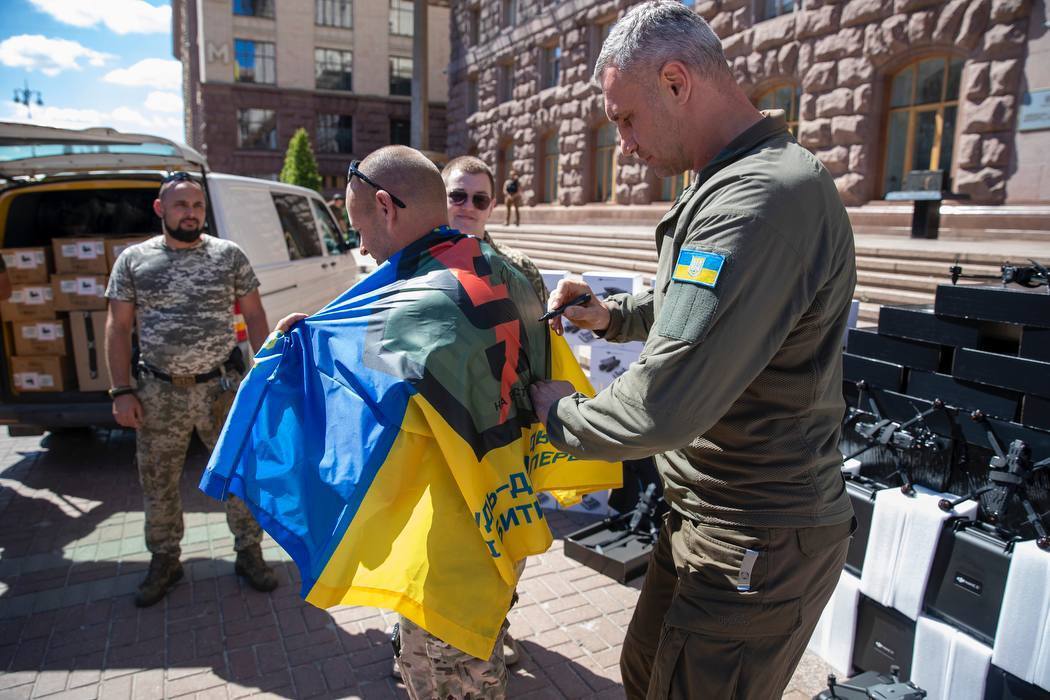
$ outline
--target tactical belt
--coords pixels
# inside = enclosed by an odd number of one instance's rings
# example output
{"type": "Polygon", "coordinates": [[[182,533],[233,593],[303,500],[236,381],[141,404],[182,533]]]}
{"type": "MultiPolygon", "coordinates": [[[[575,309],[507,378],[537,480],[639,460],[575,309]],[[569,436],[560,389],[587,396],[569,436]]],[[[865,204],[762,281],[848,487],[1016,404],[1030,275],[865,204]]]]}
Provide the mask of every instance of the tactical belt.
{"type": "Polygon", "coordinates": [[[208,372],[194,375],[173,375],[165,372],[143,361],[140,361],[140,367],[151,376],[179,387],[188,387],[203,383],[223,375],[225,369],[232,369],[230,360],[221,367],[208,372]]]}

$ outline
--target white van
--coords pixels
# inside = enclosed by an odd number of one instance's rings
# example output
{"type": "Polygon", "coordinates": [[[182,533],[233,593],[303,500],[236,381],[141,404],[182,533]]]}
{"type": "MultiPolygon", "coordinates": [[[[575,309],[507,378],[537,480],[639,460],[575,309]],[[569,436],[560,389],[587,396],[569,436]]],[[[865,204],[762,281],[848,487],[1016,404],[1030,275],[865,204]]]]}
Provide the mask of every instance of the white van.
{"type": "MultiPolygon", "coordinates": [[[[151,209],[162,177],[173,171],[188,171],[204,185],[208,203],[208,234],[234,241],[244,249],[260,280],[262,301],[271,324],[294,311],[313,313],[356,282],[357,268],[330,210],[316,191],[278,182],[209,172],[205,158],[192,149],[160,137],[118,133],[110,129],[69,130],[0,122],[0,248],[50,247],[53,238],[78,237],[122,238],[159,233],[159,221],[151,209]]],[[[4,322],[0,358],[0,425],[6,424],[14,435],[55,427],[113,425],[110,401],[103,391],[79,391],[75,383],[61,391],[15,391],[11,371],[12,323],[4,322]]],[[[101,342],[94,344],[92,363],[104,365],[101,342]]]]}

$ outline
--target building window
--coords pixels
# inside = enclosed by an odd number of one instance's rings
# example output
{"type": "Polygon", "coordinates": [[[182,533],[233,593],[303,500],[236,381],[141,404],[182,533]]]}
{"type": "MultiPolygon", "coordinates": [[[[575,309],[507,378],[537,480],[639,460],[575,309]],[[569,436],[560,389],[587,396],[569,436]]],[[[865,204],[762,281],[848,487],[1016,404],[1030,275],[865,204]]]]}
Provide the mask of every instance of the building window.
{"type": "Polygon", "coordinates": [[[541,90],[559,85],[560,73],[561,47],[557,45],[541,48],[541,90]]]}
{"type": "Polygon", "coordinates": [[[411,136],[410,135],[410,120],[406,119],[392,118],[390,121],[390,141],[391,145],[410,145],[411,136]]]}
{"type": "Polygon", "coordinates": [[[352,28],[352,0],[315,0],[315,24],[323,26],[329,26],[345,28],[352,28]]]}
{"type": "Polygon", "coordinates": [[[782,15],[794,12],[802,3],[794,0],[756,0],[755,9],[755,22],[761,22],[782,15]]]}
{"type": "Polygon", "coordinates": [[[559,158],[560,152],[558,135],[555,133],[550,135],[544,140],[542,169],[543,175],[543,189],[542,202],[556,203],[558,194],[559,166],[559,158]]]}
{"type": "Polygon", "coordinates": [[[243,149],[276,150],[277,146],[276,121],[276,110],[250,108],[237,111],[237,115],[239,131],[238,136],[238,147],[243,149]]]}
{"type": "Polygon", "coordinates": [[[499,64],[497,68],[497,103],[501,104],[512,100],[513,92],[514,68],[511,62],[499,64]]]}
{"type": "Polygon", "coordinates": [[[501,14],[502,26],[507,27],[512,27],[516,25],[517,21],[517,0],[501,0],[501,14]]]}
{"type": "Polygon", "coordinates": [[[236,15],[269,18],[274,18],[274,0],[233,0],[233,13],[236,15]]]}
{"type": "Polygon", "coordinates": [[[400,36],[413,36],[414,10],[414,0],[390,0],[389,22],[390,28],[390,34],[400,36]]]}
{"type": "Polygon", "coordinates": [[[791,84],[777,86],[761,94],[755,102],[757,108],[763,110],[780,109],[784,111],[788,126],[791,133],[797,135],[799,102],[801,95],[801,88],[791,84]]]}
{"type": "Polygon", "coordinates": [[[478,81],[476,77],[468,78],[467,85],[467,111],[468,115],[476,113],[479,108],[479,92],[478,81]]]}
{"type": "Polygon", "coordinates": [[[472,7],[469,11],[469,41],[471,46],[477,46],[480,42],[480,18],[481,12],[479,7],[472,7]]]}
{"type": "Polygon", "coordinates": [[[616,126],[612,123],[607,123],[596,130],[595,136],[594,175],[594,181],[593,200],[597,202],[606,202],[612,200],[614,193],[614,182],[617,140],[617,133],[616,126]]]}
{"type": "Polygon", "coordinates": [[[389,56],[390,76],[390,80],[389,91],[390,95],[412,96],[412,83],[413,59],[408,57],[389,56]]]}
{"type": "Polygon", "coordinates": [[[353,138],[352,117],[348,115],[330,114],[318,114],[317,141],[318,151],[322,153],[353,153],[353,138]]]}
{"type": "Polygon", "coordinates": [[[674,201],[689,184],[692,174],[687,172],[676,175],[661,178],[661,199],[664,201],[674,201]]]}
{"type": "Polygon", "coordinates": [[[957,118],[959,89],[963,60],[941,56],[922,60],[903,69],[892,78],[885,142],[883,193],[899,190],[908,170],[942,170],[950,175],[957,118]]]}
{"type": "Polygon", "coordinates": [[[316,87],[320,89],[352,91],[352,52],[331,49],[315,48],[315,69],[316,87]]]}
{"type": "Polygon", "coordinates": [[[235,52],[236,60],[234,68],[235,80],[239,82],[269,84],[275,84],[275,44],[270,42],[263,42],[239,39],[235,39],[235,52]]]}
{"type": "Polygon", "coordinates": [[[590,32],[591,38],[589,45],[588,67],[592,68],[596,63],[602,47],[606,38],[608,37],[615,22],[614,18],[594,25],[593,24],[590,32]]]}

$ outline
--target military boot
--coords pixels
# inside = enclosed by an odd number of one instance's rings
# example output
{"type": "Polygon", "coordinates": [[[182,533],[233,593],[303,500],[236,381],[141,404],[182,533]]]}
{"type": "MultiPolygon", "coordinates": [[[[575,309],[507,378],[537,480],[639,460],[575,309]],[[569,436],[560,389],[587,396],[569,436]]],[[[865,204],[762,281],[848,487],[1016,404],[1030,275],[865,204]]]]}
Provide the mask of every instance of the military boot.
{"type": "Polygon", "coordinates": [[[273,570],[264,562],[260,545],[255,545],[238,552],[235,564],[235,570],[236,574],[245,578],[251,587],[260,592],[270,592],[278,586],[278,580],[273,570]]]}
{"type": "Polygon", "coordinates": [[[147,575],[140,585],[134,600],[136,606],[141,607],[151,606],[163,599],[169,589],[183,577],[183,569],[177,555],[153,554],[151,560],[147,575]]]}

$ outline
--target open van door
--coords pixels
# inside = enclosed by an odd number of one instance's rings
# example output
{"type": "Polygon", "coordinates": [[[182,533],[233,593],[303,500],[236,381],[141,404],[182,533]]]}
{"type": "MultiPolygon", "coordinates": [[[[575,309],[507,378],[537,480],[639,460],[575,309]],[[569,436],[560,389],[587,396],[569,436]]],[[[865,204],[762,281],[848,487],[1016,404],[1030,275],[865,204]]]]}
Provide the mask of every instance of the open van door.
{"type": "Polygon", "coordinates": [[[203,155],[189,147],[158,136],[122,133],[108,128],[73,130],[17,123],[0,122],[0,180],[12,181],[53,175],[98,172],[153,170],[160,171],[185,170],[207,171],[207,162],[203,155]]]}
{"type": "Polygon", "coordinates": [[[327,207],[316,192],[288,184],[222,174],[210,174],[208,180],[216,222],[223,235],[241,246],[252,262],[261,284],[260,293],[268,318],[275,320],[295,311],[311,312],[328,303],[352,284],[357,274],[353,258],[344,254],[338,238],[338,230],[327,207]]]}

